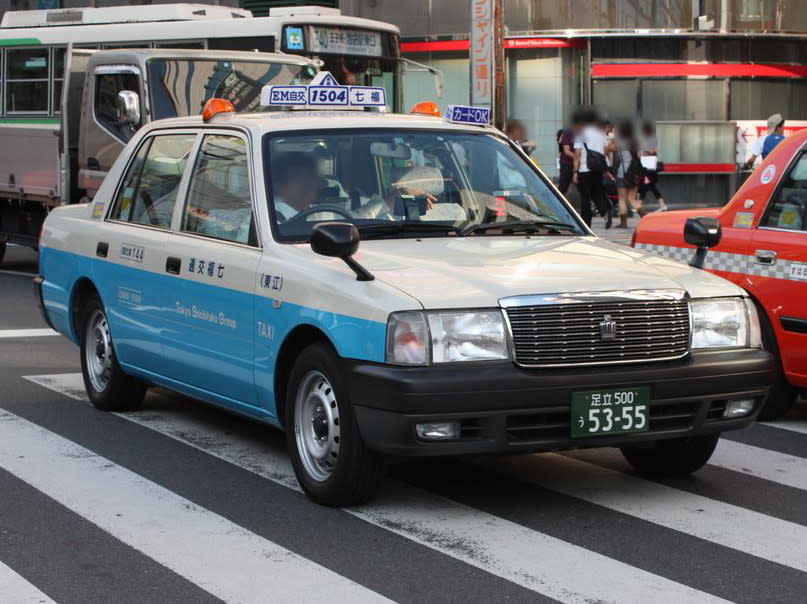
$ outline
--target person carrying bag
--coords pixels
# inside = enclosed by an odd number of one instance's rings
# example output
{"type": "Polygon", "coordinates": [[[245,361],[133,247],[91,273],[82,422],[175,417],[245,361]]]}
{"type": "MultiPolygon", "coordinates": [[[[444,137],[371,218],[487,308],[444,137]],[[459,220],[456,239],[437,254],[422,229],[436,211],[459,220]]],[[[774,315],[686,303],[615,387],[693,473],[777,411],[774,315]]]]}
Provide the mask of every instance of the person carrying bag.
{"type": "Polygon", "coordinates": [[[593,202],[598,211],[606,220],[605,228],[610,228],[612,222],[610,207],[603,185],[603,177],[612,177],[608,169],[605,153],[611,151],[610,144],[605,133],[599,126],[598,116],[594,110],[587,109],[580,112],[576,119],[579,119],[582,126],[574,146],[575,152],[573,180],[578,187],[581,203],[580,213],[587,225],[591,226],[593,214],[592,209],[593,202]]]}

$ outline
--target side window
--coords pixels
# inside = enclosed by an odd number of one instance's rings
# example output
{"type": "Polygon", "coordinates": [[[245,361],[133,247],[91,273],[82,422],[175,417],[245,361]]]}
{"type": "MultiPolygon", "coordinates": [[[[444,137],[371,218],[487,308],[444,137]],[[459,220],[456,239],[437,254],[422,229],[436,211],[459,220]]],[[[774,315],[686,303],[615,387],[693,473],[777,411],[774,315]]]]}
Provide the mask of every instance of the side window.
{"type": "Polygon", "coordinates": [[[97,120],[101,124],[115,136],[125,142],[129,140],[141,124],[121,123],[117,109],[117,94],[124,89],[140,93],[139,75],[131,73],[113,73],[111,74],[95,74],[95,81],[94,113],[97,120]]]}
{"type": "Polygon", "coordinates": [[[771,201],[761,222],[760,226],[798,231],[807,231],[807,153],[803,153],[788,174],[783,177],[781,184],[774,197],[771,201]]]}
{"type": "Polygon", "coordinates": [[[165,228],[170,228],[179,187],[191,150],[196,139],[196,134],[173,134],[149,137],[140,147],[123,180],[110,215],[110,219],[165,228]]]}
{"type": "Polygon", "coordinates": [[[183,231],[244,244],[255,244],[255,239],[246,141],[240,137],[225,135],[206,135],[203,141],[191,175],[182,227],[183,231]]]}
{"type": "Polygon", "coordinates": [[[46,46],[37,48],[11,49],[7,50],[6,91],[6,112],[10,114],[17,113],[47,113],[49,100],[49,67],[48,62],[49,50],[46,46]]]}

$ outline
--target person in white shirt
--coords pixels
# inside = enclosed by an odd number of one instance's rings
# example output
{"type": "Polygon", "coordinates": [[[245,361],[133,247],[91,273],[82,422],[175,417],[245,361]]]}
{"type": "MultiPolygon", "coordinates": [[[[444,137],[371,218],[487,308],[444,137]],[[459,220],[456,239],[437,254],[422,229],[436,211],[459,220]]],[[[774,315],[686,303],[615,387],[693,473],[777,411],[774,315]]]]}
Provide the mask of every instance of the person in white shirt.
{"type": "Polygon", "coordinates": [[[781,114],[775,113],[768,117],[767,122],[767,136],[759,137],[753,143],[751,148],[752,154],[742,167],[745,170],[751,170],[758,156],[764,159],[773,147],[784,138],[784,119],[781,114]],[[767,148],[765,143],[768,142],[767,148]],[[771,139],[769,143],[767,139],[771,139]]]}
{"type": "Polygon", "coordinates": [[[611,176],[606,163],[606,154],[613,151],[613,143],[609,142],[606,134],[599,124],[598,116],[594,110],[587,109],[580,112],[576,118],[583,124],[574,145],[575,153],[573,180],[577,186],[580,194],[581,206],[581,215],[589,227],[592,221],[592,201],[595,205],[600,214],[606,218],[606,228],[610,228],[612,222],[610,207],[603,185],[603,179],[606,175],[611,176]]]}

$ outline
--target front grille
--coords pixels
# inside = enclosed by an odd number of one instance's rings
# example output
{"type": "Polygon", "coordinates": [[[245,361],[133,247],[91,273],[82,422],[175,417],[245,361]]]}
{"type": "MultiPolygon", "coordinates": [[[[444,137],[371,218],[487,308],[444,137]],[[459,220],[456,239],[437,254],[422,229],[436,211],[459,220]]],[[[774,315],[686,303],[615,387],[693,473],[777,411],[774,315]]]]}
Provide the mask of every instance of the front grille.
{"type": "Polygon", "coordinates": [[[518,305],[517,299],[509,299],[505,307],[510,325],[517,364],[524,366],[576,365],[663,360],[683,357],[688,352],[690,333],[689,308],[688,302],[683,295],[644,300],[638,299],[613,300],[588,300],[553,304],[518,305]],[[616,324],[616,334],[607,340],[607,327],[608,318],[616,324]]]}

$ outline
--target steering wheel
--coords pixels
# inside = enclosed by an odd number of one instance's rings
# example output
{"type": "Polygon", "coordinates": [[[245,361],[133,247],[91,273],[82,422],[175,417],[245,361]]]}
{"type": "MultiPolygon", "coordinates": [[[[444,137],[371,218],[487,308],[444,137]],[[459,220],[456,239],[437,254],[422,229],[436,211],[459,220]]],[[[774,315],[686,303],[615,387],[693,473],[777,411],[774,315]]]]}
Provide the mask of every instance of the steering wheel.
{"type": "Polygon", "coordinates": [[[312,215],[325,212],[336,213],[347,219],[352,218],[351,214],[342,207],[335,204],[322,204],[320,205],[312,206],[301,211],[286,222],[288,223],[299,222],[312,215]]]}

